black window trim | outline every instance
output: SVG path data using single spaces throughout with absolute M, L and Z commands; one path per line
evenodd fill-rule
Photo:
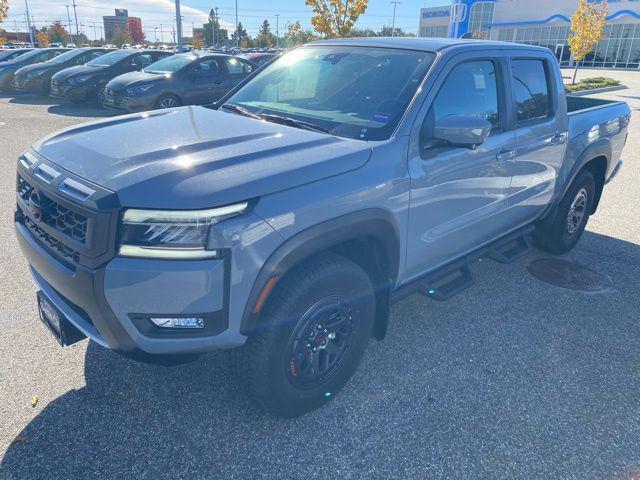
M 523 121 L 518 120 L 515 93 L 515 87 L 512 85 L 512 96 L 511 101 L 514 120 L 517 128 L 522 128 L 534 125 L 543 124 L 548 122 L 555 121 L 557 110 L 557 105 L 554 99 L 556 96 L 555 85 L 552 81 L 551 72 L 547 58 L 544 56 L 525 55 L 525 56 L 518 55 L 509 57 L 509 73 L 512 80 L 513 78 L 513 62 L 523 60 L 538 61 L 542 63 L 545 73 L 545 77 L 549 99 L 549 113 L 547 116 L 534 118 Z
M 512 130 L 509 126 L 509 116 L 507 115 L 509 107 L 508 102 L 508 93 L 507 82 L 505 74 L 505 57 L 500 56 L 483 55 L 475 57 L 466 58 L 456 62 L 445 74 L 444 78 L 438 87 L 431 100 L 425 116 L 420 127 L 419 140 L 422 146 L 422 137 L 425 126 L 429 118 L 429 112 L 452 72 L 459 66 L 467 63 L 476 62 L 483 62 L 487 61 L 493 63 L 496 80 L 496 89 L 498 113 L 498 123 L 492 126 L 490 136 L 500 134 Z M 461 147 L 443 147 L 436 150 L 433 155 L 426 156 L 421 152 L 421 157 L 426 160 L 432 158 L 446 151 Z

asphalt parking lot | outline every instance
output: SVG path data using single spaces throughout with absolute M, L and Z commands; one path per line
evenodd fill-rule
M 602 291 L 587 293 L 555 287 L 537 280 L 527 271 L 531 261 L 550 256 L 535 250 L 509 266 L 486 260 L 476 263 L 477 285 L 444 304 L 413 296 L 394 306 L 389 333 L 384 342 L 371 341 L 361 366 L 344 391 L 325 407 L 296 420 L 272 418 L 255 409 L 238 391 L 228 366 L 228 353 L 214 353 L 186 365 L 168 367 L 145 365 L 122 357 L 85 340 L 61 350 L 37 318 L 34 286 L 14 238 L 12 221 L 16 158 L 35 140 L 58 129 L 105 115 L 98 106 L 71 106 L 29 96 L 0 98 L 0 276 L 0 479 L 117 478 L 128 479 L 193 478 L 353 478 L 640 479 L 640 131 L 640 72 L 605 72 L 621 79 L 631 88 L 602 95 L 629 102 L 634 112 L 622 172 L 605 190 L 603 201 L 577 248 L 562 258 L 595 269 L 602 277 Z

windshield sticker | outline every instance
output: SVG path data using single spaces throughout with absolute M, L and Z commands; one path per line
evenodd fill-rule
M 374 112 L 373 115 L 373 120 L 377 122 L 385 124 L 389 122 L 391 116 L 389 113 L 379 112 Z

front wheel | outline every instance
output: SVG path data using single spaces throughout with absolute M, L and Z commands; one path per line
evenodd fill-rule
M 534 234 L 534 243 L 541 249 L 549 252 L 559 254 L 567 252 L 575 246 L 584 231 L 591 212 L 595 195 L 595 182 L 591 172 L 584 170 L 578 174 L 551 216 L 537 225 Z
M 178 107 L 182 105 L 180 98 L 175 95 L 171 94 L 163 94 L 156 100 L 155 105 L 155 109 L 166 109 Z
M 375 297 L 372 284 L 368 276 L 359 266 L 343 257 L 331 254 L 316 258 L 304 264 L 286 276 L 276 288 L 264 311 L 260 332 L 250 336 L 240 353 L 239 372 L 250 395 L 267 411 L 282 417 L 295 417 L 319 407 L 331 399 L 344 386 L 355 371 L 363 355 L 373 328 L 375 312 Z

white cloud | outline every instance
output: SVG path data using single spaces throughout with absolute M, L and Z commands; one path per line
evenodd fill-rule
M 170 41 L 172 27 L 175 23 L 175 6 L 172 0 L 110 0 L 109 2 L 97 0 L 76 0 L 78 23 L 84 25 L 83 29 L 89 38 L 94 38 L 93 24 L 95 23 L 97 36 L 100 36 L 100 27 L 102 23 L 102 17 L 106 15 L 113 15 L 115 7 L 127 9 L 130 16 L 142 17 L 142 27 L 146 34 L 147 39 L 154 40 L 154 27 L 158 27 L 157 34 L 160 41 L 160 27 L 162 27 L 165 42 Z M 39 27 L 50 24 L 55 20 L 60 20 L 66 26 L 68 22 L 66 5 L 71 5 L 73 0 L 28 0 L 30 13 L 35 25 Z M 25 9 L 24 0 L 9 0 L 9 15 L 2 25 L 6 30 L 13 31 L 17 23 L 18 30 L 25 31 Z M 183 35 L 191 36 L 192 26 L 199 27 L 208 20 L 208 13 L 192 7 L 181 5 L 181 14 L 183 18 Z M 75 33 L 75 24 L 73 8 L 69 7 L 69 13 L 72 25 L 71 30 Z M 234 27 L 232 23 L 221 21 L 221 25 L 231 32 Z

